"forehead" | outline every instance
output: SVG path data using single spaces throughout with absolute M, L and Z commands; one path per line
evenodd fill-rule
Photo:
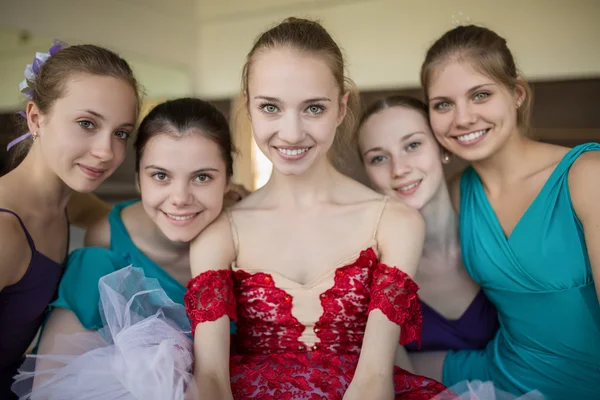
M 111 77 L 86 74 L 76 74 L 66 80 L 63 92 L 62 97 L 56 100 L 54 106 L 63 110 L 67 109 L 84 110 L 88 109 L 98 113 L 109 119 L 119 119 L 119 122 L 135 122 L 138 101 L 135 91 L 130 84 L 122 79 Z
M 495 83 L 491 78 L 478 71 L 469 60 L 457 60 L 453 59 L 445 62 L 436 67 L 432 72 L 431 81 L 429 86 L 428 95 L 429 98 L 442 97 L 451 97 L 464 94 L 476 86 Z
M 420 131 L 428 134 L 430 130 L 426 120 L 422 113 L 410 108 L 398 106 L 394 106 L 380 111 L 368 118 L 361 130 L 360 140 L 364 144 L 376 144 L 376 142 L 380 142 L 392 140 L 397 140 L 404 135 Z
M 261 95 L 287 99 L 303 99 L 328 95 L 338 91 L 337 85 L 331 69 L 324 56 L 283 47 L 261 50 L 255 54 L 250 68 L 248 86 L 250 98 Z
M 161 164 L 158 166 L 195 170 L 207 166 L 206 163 L 224 162 L 219 145 L 199 132 L 191 132 L 179 137 L 165 133 L 156 135 L 149 140 L 144 149 L 140 162 L 143 164 Z

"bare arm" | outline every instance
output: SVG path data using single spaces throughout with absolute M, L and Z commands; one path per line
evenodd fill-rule
M 395 361 L 412 369 L 411 364 L 405 354 L 399 354 L 400 359 L 396 360 L 399 338 L 401 334 L 401 326 L 391 321 L 380 309 L 375 308 L 369 314 L 363 343 L 356 372 L 344 399 L 374 398 L 381 399 L 393 399 L 393 367 Z M 377 237 L 381 263 L 393 268 L 399 269 L 411 277 L 415 275 L 422 250 L 424 239 L 424 223 L 419 213 L 399 203 L 393 202 L 387 204 L 386 208 L 382 217 Z
M 70 223 L 83 229 L 87 229 L 95 223 L 107 216 L 110 211 L 111 207 L 110 205 L 91 193 L 82 193 L 74 192 L 71 197 L 67 206 L 67 213 Z
M 194 342 L 195 363 L 194 367 L 196 384 L 201 398 L 220 399 L 233 399 L 230 382 L 229 366 L 230 348 L 230 319 L 226 314 L 214 321 L 199 322 L 195 329 Z M 218 219 L 201 233 L 192 243 L 190 253 L 191 272 L 194 277 L 211 270 L 229 270 L 232 263 L 236 258 L 230 225 L 226 214 L 222 214 Z
M 569 173 L 569 188 L 574 209 L 583 226 L 586 244 L 591 266 L 598 299 L 600 304 L 600 189 L 600 182 L 597 177 L 600 173 L 600 151 L 595 151 L 582 154 L 573 165 Z

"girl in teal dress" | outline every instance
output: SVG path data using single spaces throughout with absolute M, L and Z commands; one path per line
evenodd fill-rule
M 531 100 L 530 88 L 519 75 L 505 40 L 490 30 L 475 26 L 460 26 L 446 33 L 429 49 L 422 69 L 421 78 L 430 109 L 431 124 L 436 137 L 444 147 L 472 164 L 453 185 L 454 201 L 460 212 L 460 239 L 465 267 L 498 309 L 500 328 L 496 336 L 484 350 L 461 350 L 440 354 L 440 374 L 443 359 L 443 383 L 449 386 L 465 380 L 492 381 L 497 388 L 519 395 L 536 390 L 549 399 L 594 399 L 600 397 L 600 315 L 598 283 L 600 276 L 600 155 L 598 142 L 583 144 L 572 149 L 533 141 L 526 136 Z
M 113 342 L 119 347 L 115 332 L 129 326 L 119 319 L 140 323 L 137 317 L 147 317 L 159 312 L 165 314 L 167 322 L 185 334 L 189 334 L 189 324 L 183 307 L 184 285 L 190 279 L 189 242 L 221 213 L 225 195 L 233 170 L 231 134 L 225 117 L 209 103 L 198 99 L 186 98 L 165 102 L 155 107 L 142 121 L 135 144 L 137 176 L 142 200 L 116 204 L 107 218 L 86 232 L 86 245 L 93 246 L 77 250 L 70 255 L 59 292 L 41 338 L 35 373 L 22 372 L 15 387 L 20 394 L 28 393 L 27 382 L 35 376 L 37 389 L 31 394 L 39 396 L 56 393 L 64 398 L 81 398 L 85 395 L 113 398 L 114 384 L 148 398 L 146 393 L 153 383 L 149 378 L 157 371 L 138 371 L 130 376 L 126 372 L 131 366 L 115 372 L 114 376 L 128 376 L 123 382 L 105 381 L 94 374 L 99 368 L 79 339 L 61 340 L 61 334 L 101 332 L 103 340 L 102 347 Z M 149 335 L 147 343 L 155 341 L 153 351 L 158 354 L 162 328 L 151 326 L 144 331 Z M 81 355 L 83 347 L 85 355 L 66 362 L 57 362 L 57 355 Z M 151 359 L 168 370 L 169 357 Z M 165 391 L 155 390 L 152 398 L 165 398 Z M 188 342 L 182 337 L 172 345 L 186 347 Z M 45 371 L 52 371 L 53 378 L 42 381 Z M 72 365 L 83 365 L 84 372 L 73 370 Z M 185 378 L 186 371 L 180 371 L 178 376 Z M 129 342 L 124 348 L 134 348 Z M 146 322 L 155 323 L 150 317 Z M 122 347 L 119 352 L 126 354 Z

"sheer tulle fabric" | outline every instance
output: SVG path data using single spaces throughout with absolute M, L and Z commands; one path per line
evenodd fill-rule
M 496 388 L 492 382 L 470 381 L 463 381 L 449 388 L 431 400 L 447 400 L 451 399 L 458 400 L 544 400 L 545 398 L 540 392 L 536 390 L 520 396 L 514 395 L 503 391 Z
M 55 340 L 60 341 L 60 347 L 69 349 L 68 354 L 54 354 L 29 356 L 19 371 L 12 389 L 23 399 L 76 400 L 91 399 L 152 399 L 161 400 L 168 399 L 183 400 L 185 391 L 192 381 L 193 344 L 190 338 L 190 325 L 184 306 L 173 302 L 161 288 L 157 280 L 145 277 L 142 269 L 128 267 L 105 276 L 99 281 L 100 299 L 100 309 L 104 324 L 104 328 L 96 332 L 57 335 Z M 33 391 L 32 386 L 34 377 L 36 381 Z

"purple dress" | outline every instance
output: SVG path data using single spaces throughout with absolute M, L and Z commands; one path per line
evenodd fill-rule
M 493 339 L 499 327 L 496 308 L 487 298 L 481 289 L 472 302 L 460 318 L 453 320 L 449 320 L 430 307 L 422 301 L 422 344 L 420 349 L 417 348 L 417 343 L 413 342 L 405 346 L 408 351 L 432 351 L 468 349 L 483 349 L 492 338 Z
M 12 399 L 17 397 L 11 392 L 12 379 L 23 360 L 24 353 L 33 340 L 39 328 L 43 323 L 49 304 L 55 296 L 62 273 L 64 267 L 37 251 L 33 240 L 19 216 L 12 211 L 0 208 L 0 212 L 4 212 L 12 214 L 18 219 L 28 240 L 32 255 L 28 268 L 22 279 L 15 284 L 5 287 L 0 292 L 0 399 Z

